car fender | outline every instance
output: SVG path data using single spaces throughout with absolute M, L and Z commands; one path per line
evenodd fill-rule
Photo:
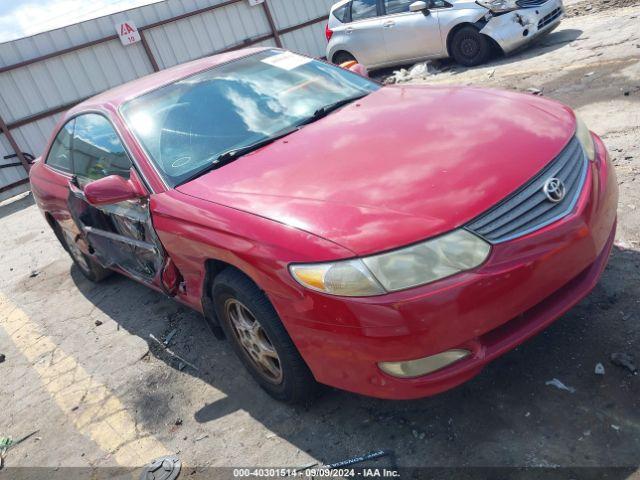
M 239 270 L 250 278 L 270 297 L 290 298 L 302 296 L 302 288 L 288 273 L 288 264 L 294 262 L 319 262 L 351 257 L 355 255 L 350 250 L 308 232 L 246 212 L 171 190 L 151 197 L 151 209 L 154 227 L 162 243 L 184 280 L 184 286 L 177 298 L 199 311 L 204 312 L 203 299 L 206 295 L 205 289 L 206 269 L 210 260 L 222 262 Z
M 450 39 L 450 35 L 459 25 L 468 24 L 477 25 L 479 29 L 483 27 L 485 23 L 485 17 L 490 14 L 489 9 L 476 5 L 458 9 L 456 8 L 449 10 L 442 9 L 438 13 L 442 43 L 447 46 L 447 54 L 448 52 L 448 43 Z

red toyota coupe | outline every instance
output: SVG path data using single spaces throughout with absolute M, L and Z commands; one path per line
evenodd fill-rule
M 440 393 L 474 377 L 489 362 L 539 332 L 583 298 L 596 284 L 609 257 L 616 227 L 617 183 L 606 149 L 568 107 L 546 99 L 509 92 L 471 88 L 381 85 L 352 71 L 279 49 L 260 48 L 232 52 L 181 65 L 129 83 L 87 100 L 64 116 L 30 175 L 33 194 L 48 223 L 83 274 L 96 282 L 116 270 L 201 312 L 217 336 L 229 338 L 242 362 L 260 385 L 274 397 L 289 402 L 308 401 L 322 384 L 380 398 L 409 399 Z

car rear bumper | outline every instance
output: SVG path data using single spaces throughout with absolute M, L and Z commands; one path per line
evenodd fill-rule
M 500 15 L 492 17 L 482 29 L 481 33 L 485 34 L 495 40 L 505 53 L 510 53 L 526 45 L 542 35 L 551 31 L 558 26 L 564 16 L 564 9 L 562 0 L 550 0 L 539 6 L 520 9 Z
M 432 284 L 378 297 L 350 299 L 331 297 L 306 290 L 300 299 L 271 298 L 299 350 L 319 382 L 365 395 L 393 399 L 407 399 L 428 396 L 447 390 L 473 377 L 489 362 L 542 330 L 588 294 L 595 285 L 606 265 L 614 240 L 617 203 L 617 183 L 604 146 L 596 136 L 598 158 L 590 166 L 580 198 L 573 212 L 559 221 L 518 239 L 495 245 L 489 259 L 482 267 Z M 381 371 L 377 363 L 405 361 L 433 355 L 455 348 L 463 348 L 472 352 L 471 356 L 432 374 L 410 379 L 395 378 Z

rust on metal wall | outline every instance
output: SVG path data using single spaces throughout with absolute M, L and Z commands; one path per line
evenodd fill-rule
M 4 121 L 0 115 L 0 129 L 7 139 L 11 147 L 14 151 L 21 163 L 27 172 L 29 171 L 30 165 L 12 135 L 9 128 Z
M 265 0 L 262 4 L 263 9 L 271 30 L 275 41 L 277 46 L 281 48 L 283 45 L 277 28 L 269 7 L 267 0 Z

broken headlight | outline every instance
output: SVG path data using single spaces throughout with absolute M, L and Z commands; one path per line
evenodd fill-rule
M 486 8 L 493 12 L 499 13 L 511 11 L 520 8 L 517 4 L 515 0 L 477 0 L 476 2 L 477 4 Z

